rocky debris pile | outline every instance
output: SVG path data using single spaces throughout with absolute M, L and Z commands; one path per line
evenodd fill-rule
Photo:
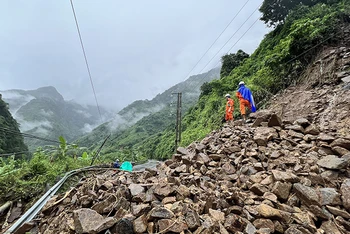
M 303 118 L 291 123 L 282 121 L 277 115 L 265 111 L 255 114 L 252 126 L 243 126 L 225 127 L 210 134 L 200 142 L 192 144 L 186 148 L 179 148 L 172 158 L 159 165 L 156 170 L 150 169 L 137 173 L 119 171 L 102 173 L 85 179 L 67 193 L 53 197 L 43 209 L 39 217 L 37 227 L 32 230 L 42 233 L 192 233 L 196 234 L 213 233 L 245 233 L 249 234 L 286 233 L 292 234 L 319 233 L 350 233 L 350 181 L 349 177 L 350 147 L 350 136 L 339 136 L 337 132 L 325 132 L 320 130 L 319 126 Z

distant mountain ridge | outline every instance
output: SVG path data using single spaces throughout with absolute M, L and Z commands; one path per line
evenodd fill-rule
M 120 149 L 126 147 L 138 147 L 151 138 L 156 138 L 158 134 L 171 125 L 175 123 L 176 109 L 176 97 L 173 93 L 178 92 L 182 92 L 182 111 L 184 113 L 197 102 L 201 92 L 200 88 L 205 83 L 213 80 L 219 78 L 220 68 L 215 68 L 205 73 L 192 76 L 186 80 L 173 86 L 162 93 L 159 94 L 151 100 L 137 100 L 121 110 L 114 119 L 101 125 L 83 137 L 76 141 L 79 145 L 93 148 L 98 146 L 107 134 L 111 133 L 112 142 L 106 145 L 103 149 L 104 154 L 113 154 Z
M 101 122 L 101 120 L 97 108 L 94 106 L 87 106 L 85 107 L 72 101 L 66 101 L 60 93 L 52 86 L 42 87 L 35 90 L 21 90 L 17 89 L 2 91 L 4 101 L 8 103 L 10 111 L 19 124 L 22 132 L 28 133 L 57 140 L 61 135 L 71 142 L 86 133 L 90 131 Z M 38 146 L 47 145 L 45 142 L 33 139 L 25 139 L 26 143 L 32 151 Z M 112 114 L 102 108 L 101 111 L 103 116 L 107 119 L 111 118 Z

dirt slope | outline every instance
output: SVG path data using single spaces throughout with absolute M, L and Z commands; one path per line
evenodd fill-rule
M 350 48 L 327 49 L 304 75 L 300 85 L 289 88 L 272 99 L 267 110 L 263 110 L 251 116 L 253 124 L 244 124 L 237 120 L 233 126 L 226 126 L 210 134 L 200 142 L 193 143 L 185 149 L 180 147 L 177 154 L 170 159 L 158 166 L 156 170 L 147 170 L 141 173 L 132 173 L 120 171 L 99 174 L 86 178 L 68 193 L 56 196 L 47 205 L 34 223 L 33 233 L 202 233 L 287 233 L 291 234 L 314 233 L 350 233 L 350 176 L 349 172 L 350 156 L 350 74 L 349 65 Z M 320 71 L 320 63 L 323 67 Z

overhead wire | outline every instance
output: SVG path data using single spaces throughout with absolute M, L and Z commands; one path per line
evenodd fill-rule
M 185 77 L 186 80 L 188 77 L 197 66 L 202 60 L 205 56 L 210 50 L 222 35 L 232 23 L 237 17 L 244 8 L 248 3 L 251 0 L 247 0 L 244 4 L 236 14 L 226 26 L 217 37 L 202 56 L 192 68 Z
M 85 61 L 85 62 L 90 80 L 90 81 L 94 96 L 97 107 L 101 119 L 101 123 L 103 120 L 102 115 L 100 109 L 97 98 L 93 81 L 92 76 L 91 74 L 89 65 L 86 54 L 85 49 L 82 38 L 78 22 L 76 14 L 73 3 L 73 0 L 70 0 L 71 6 L 73 13 L 77 30 L 78 32 L 79 37 L 81 46 L 83 53 Z
M 220 52 L 228 43 L 239 31 L 248 21 L 260 7 L 263 4 L 260 4 L 248 17 L 240 26 L 231 36 L 225 43 L 216 53 L 209 61 L 200 71 L 199 73 L 201 73 L 212 61 Z M 234 44 L 230 49 L 229 51 L 233 50 L 232 49 L 246 34 L 255 24 L 259 19 L 260 17 L 259 15 L 259 18 L 254 21 L 254 22 L 248 29 Z M 220 62 L 220 60 L 213 68 L 208 71 L 206 75 L 201 79 L 204 80 L 209 76 L 211 70 L 218 66 Z M 192 81 L 190 81 L 188 85 L 189 87 L 193 81 Z
M 16 155 L 20 154 L 31 153 L 30 151 L 22 151 L 20 152 L 16 152 L 10 153 L 0 154 L 0 157 L 5 156 L 9 156 Z
M 35 139 L 48 142 L 61 144 L 61 142 L 59 141 L 46 138 L 36 136 L 31 134 L 18 132 L 14 130 L 6 128 L 0 127 L 0 131 L 1 131 L 12 134 L 16 135 L 20 135 L 24 137 L 29 138 Z M 68 144 L 66 145 L 72 145 L 70 144 L 66 143 Z
M 241 25 L 231 36 L 224 44 L 215 54 L 201 70 L 199 73 L 201 73 L 212 61 L 220 52 L 239 31 L 245 24 L 245 23 L 249 21 L 250 18 L 254 15 L 256 11 L 260 8 L 261 4 L 249 15 L 249 16 Z M 259 16 L 258 20 L 260 18 Z M 249 27 L 248 31 L 250 29 Z

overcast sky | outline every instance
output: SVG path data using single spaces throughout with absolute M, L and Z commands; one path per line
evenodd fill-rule
M 185 80 L 187 74 L 247 0 L 172 0 L 73 0 L 98 99 L 101 105 L 117 110 L 138 99 L 150 99 L 175 84 Z M 69 0 L 0 0 L 0 90 L 15 89 L 34 89 L 44 86 L 55 86 L 66 100 L 74 99 L 79 102 L 94 104 L 94 99 L 81 48 Z M 251 0 L 192 73 L 197 75 L 207 63 L 248 17 L 261 4 L 263 0 Z M 232 50 L 232 52 L 242 49 L 249 53 L 253 52 L 269 29 L 259 20 L 254 26 Z M 221 58 L 261 14 L 257 11 L 213 61 L 203 71 L 213 68 Z

